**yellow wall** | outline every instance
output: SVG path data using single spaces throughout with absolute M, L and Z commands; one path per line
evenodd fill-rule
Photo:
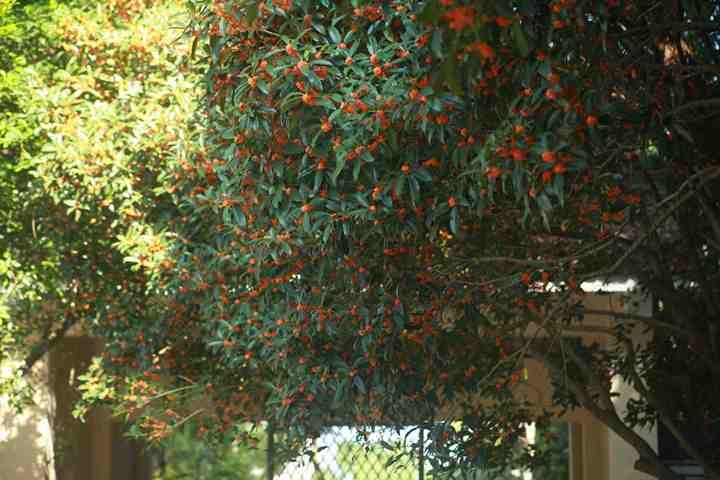
M 52 424 L 54 403 L 48 384 L 48 371 L 47 362 L 43 361 L 37 364 L 31 374 L 37 387 L 33 398 L 36 405 L 25 409 L 20 415 L 9 406 L 6 398 L 0 398 L 0 480 L 54 480 L 53 455 L 53 433 Z M 7 365 L 2 368 L 2 375 L 8 375 L 11 367 Z

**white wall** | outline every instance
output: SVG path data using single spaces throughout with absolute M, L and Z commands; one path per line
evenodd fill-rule
M 610 458 L 609 473 L 610 480 L 655 480 L 650 476 L 639 472 L 634 469 L 634 464 L 638 457 L 637 453 L 627 443 L 610 430 L 608 438 L 609 460 Z M 628 400 L 638 396 L 637 392 L 620 377 L 616 375 L 612 381 L 612 390 L 620 395 L 614 398 L 616 408 L 621 417 L 625 414 Z M 651 303 L 643 299 L 638 295 L 629 295 L 624 302 L 618 297 L 617 305 L 618 311 L 646 316 L 652 316 Z M 645 439 L 653 449 L 657 450 L 657 432 L 655 426 L 651 428 L 643 429 L 636 429 L 637 433 Z M 637 325 L 632 333 L 632 338 L 635 345 L 641 344 L 649 340 L 648 335 L 644 333 L 641 325 Z

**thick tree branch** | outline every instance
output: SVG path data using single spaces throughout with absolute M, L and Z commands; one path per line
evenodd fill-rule
M 39 360 L 62 340 L 73 325 L 77 324 L 78 318 L 74 316 L 67 316 L 60 327 L 51 335 L 46 336 L 32 348 L 30 352 L 25 359 L 23 367 L 21 369 L 21 374 L 24 376 L 30 372 L 37 361 Z
M 679 480 L 678 476 L 662 463 L 657 454 L 649 444 L 639 435 L 622 421 L 614 408 L 610 409 L 601 408 L 593 399 L 589 392 L 577 381 L 566 376 L 566 382 L 568 387 L 583 408 L 587 409 L 593 416 L 604 424 L 635 449 L 639 456 L 635 464 L 635 469 L 653 476 L 662 480 Z M 564 369 L 562 365 L 550 358 L 548 354 L 539 348 L 536 343 L 527 348 L 530 355 L 540 361 L 550 370 L 558 375 L 563 375 Z

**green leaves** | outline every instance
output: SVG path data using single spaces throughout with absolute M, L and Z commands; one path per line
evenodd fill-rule
M 338 30 L 335 26 L 329 26 L 327 29 L 328 34 L 332 42 L 336 44 L 338 44 L 342 41 L 340 34 Z
M 525 57 L 530 53 L 530 46 L 523 28 L 520 22 L 515 21 L 512 26 L 512 35 L 515 47 L 520 54 Z
M 437 23 L 441 17 L 442 11 L 440 3 L 438 0 L 428 0 L 425 4 L 423 8 L 418 16 L 418 20 L 423 23 Z
M 443 41 L 444 31 L 440 29 L 435 29 L 432 34 L 431 40 L 430 42 L 431 50 L 436 58 L 441 59 L 445 57 L 445 49 L 446 47 Z

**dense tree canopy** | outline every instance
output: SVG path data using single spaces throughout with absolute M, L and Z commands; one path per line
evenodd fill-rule
M 718 3 L 704 0 L 504 1 L 421 0 L 373 2 L 356 0 L 192 1 L 191 35 L 206 87 L 199 117 L 204 133 L 196 153 L 164 163 L 175 138 L 164 138 L 172 122 L 159 118 L 139 125 L 127 139 L 125 116 L 136 84 L 129 80 L 124 95 L 94 76 L 90 95 L 117 100 L 86 102 L 57 114 L 51 145 L 67 145 L 42 162 L 39 179 L 72 229 L 59 230 L 59 246 L 76 232 L 82 245 L 58 256 L 89 275 L 99 271 L 89 305 L 99 305 L 95 331 L 107 338 L 106 378 L 96 369 L 87 378 L 88 398 L 115 396 L 151 436 L 162 436 L 187 415 L 209 412 L 207 429 L 232 434 L 241 422 L 271 419 L 302 438 L 338 420 L 362 425 L 427 423 L 433 440 L 428 452 L 438 468 L 488 465 L 499 470 L 518 457 L 514 443 L 522 424 L 544 416 L 516 394 L 525 358 L 540 360 L 553 375 L 558 406 L 585 408 L 638 451 L 637 468 L 662 478 L 674 477 L 633 427 L 660 421 L 710 478 L 718 478 L 719 371 L 720 165 L 716 156 L 719 95 Z M 617 326 L 597 332 L 609 338 L 604 348 L 568 338 L 591 327 L 583 324 L 583 281 L 631 276 L 654 306 L 651 316 L 617 316 Z M 157 61 L 137 46 L 125 48 L 127 58 L 104 58 L 111 37 L 98 34 L 94 48 L 76 52 L 94 72 L 131 62 L 139 82 L 142 66 Z M 610 378 L 619 374 L 641 394 L 622 417 L 611 403 Z M 118 114 L 107 130 L 76 130 L 82 119 Z M 135 142 L 149 142 L 138 158 L 124 152 Z M 632 342 L 635 327 L 648 331 L 647 343 Z M 543 460 L 538 450 L 519 459 L 531 464 Z M 103 150 L 104 134 L 116 139 Z
M 712 2 L 676 2 L 671 10 L 651 1 L 583 2 L 294 2 L 196 2 L 192 32 L 206 61 L 205 150 L 176 170 L 175 196 L 181 213 L 170 225 L 178 236 L 158 287 L 167 291 L 170 314 L 118 338 L 109 351 L 116 365 L 142 356 L 148 373 L 163 373 L 188 389 L 193 384 L 216 402 L 220 430 L 229 430 L 239 421 L 270 417 L 304 435 L 339 417 L 363 424 L 430 420 L 450 401 L 464 426 L 452 435 L 440 424 L 434 455 L 443 462 L 504 464 L 519 425 L 537 413 L 512 395 L 524 357 L 538 358 L 556 374 L 558 404 L 585 407 L 638 450 L 638 467 L 659 476 L 671 475 L 631 427 L 660 419 L 712 477 L 718 461 L 710 432 L 717 428 L 716 388 L 718 349 L 718 166 L 712 132 L 717 113 L 717 5 Z M 607 330 L 612 350 L 566 340 L 567 331 L 582 329 L 581 282 L 612 275 L 632 276 L 655 304 L 653 316 L 619 319 L 617 328 Z M 608 377 L 621 373 L 642 395 L 624 419 L 611 406 Z M 628 338 L 631 323 L 640 323 L 652 332 L 649 344 L 635 345 Z M 461 399 L 471 393 L 486 398 L 494 407 L 482 409 Z M 554 341 L 526 338 L 530 325 Z M 697 428 L 706 433 L 699 443 L 687 435 Z

